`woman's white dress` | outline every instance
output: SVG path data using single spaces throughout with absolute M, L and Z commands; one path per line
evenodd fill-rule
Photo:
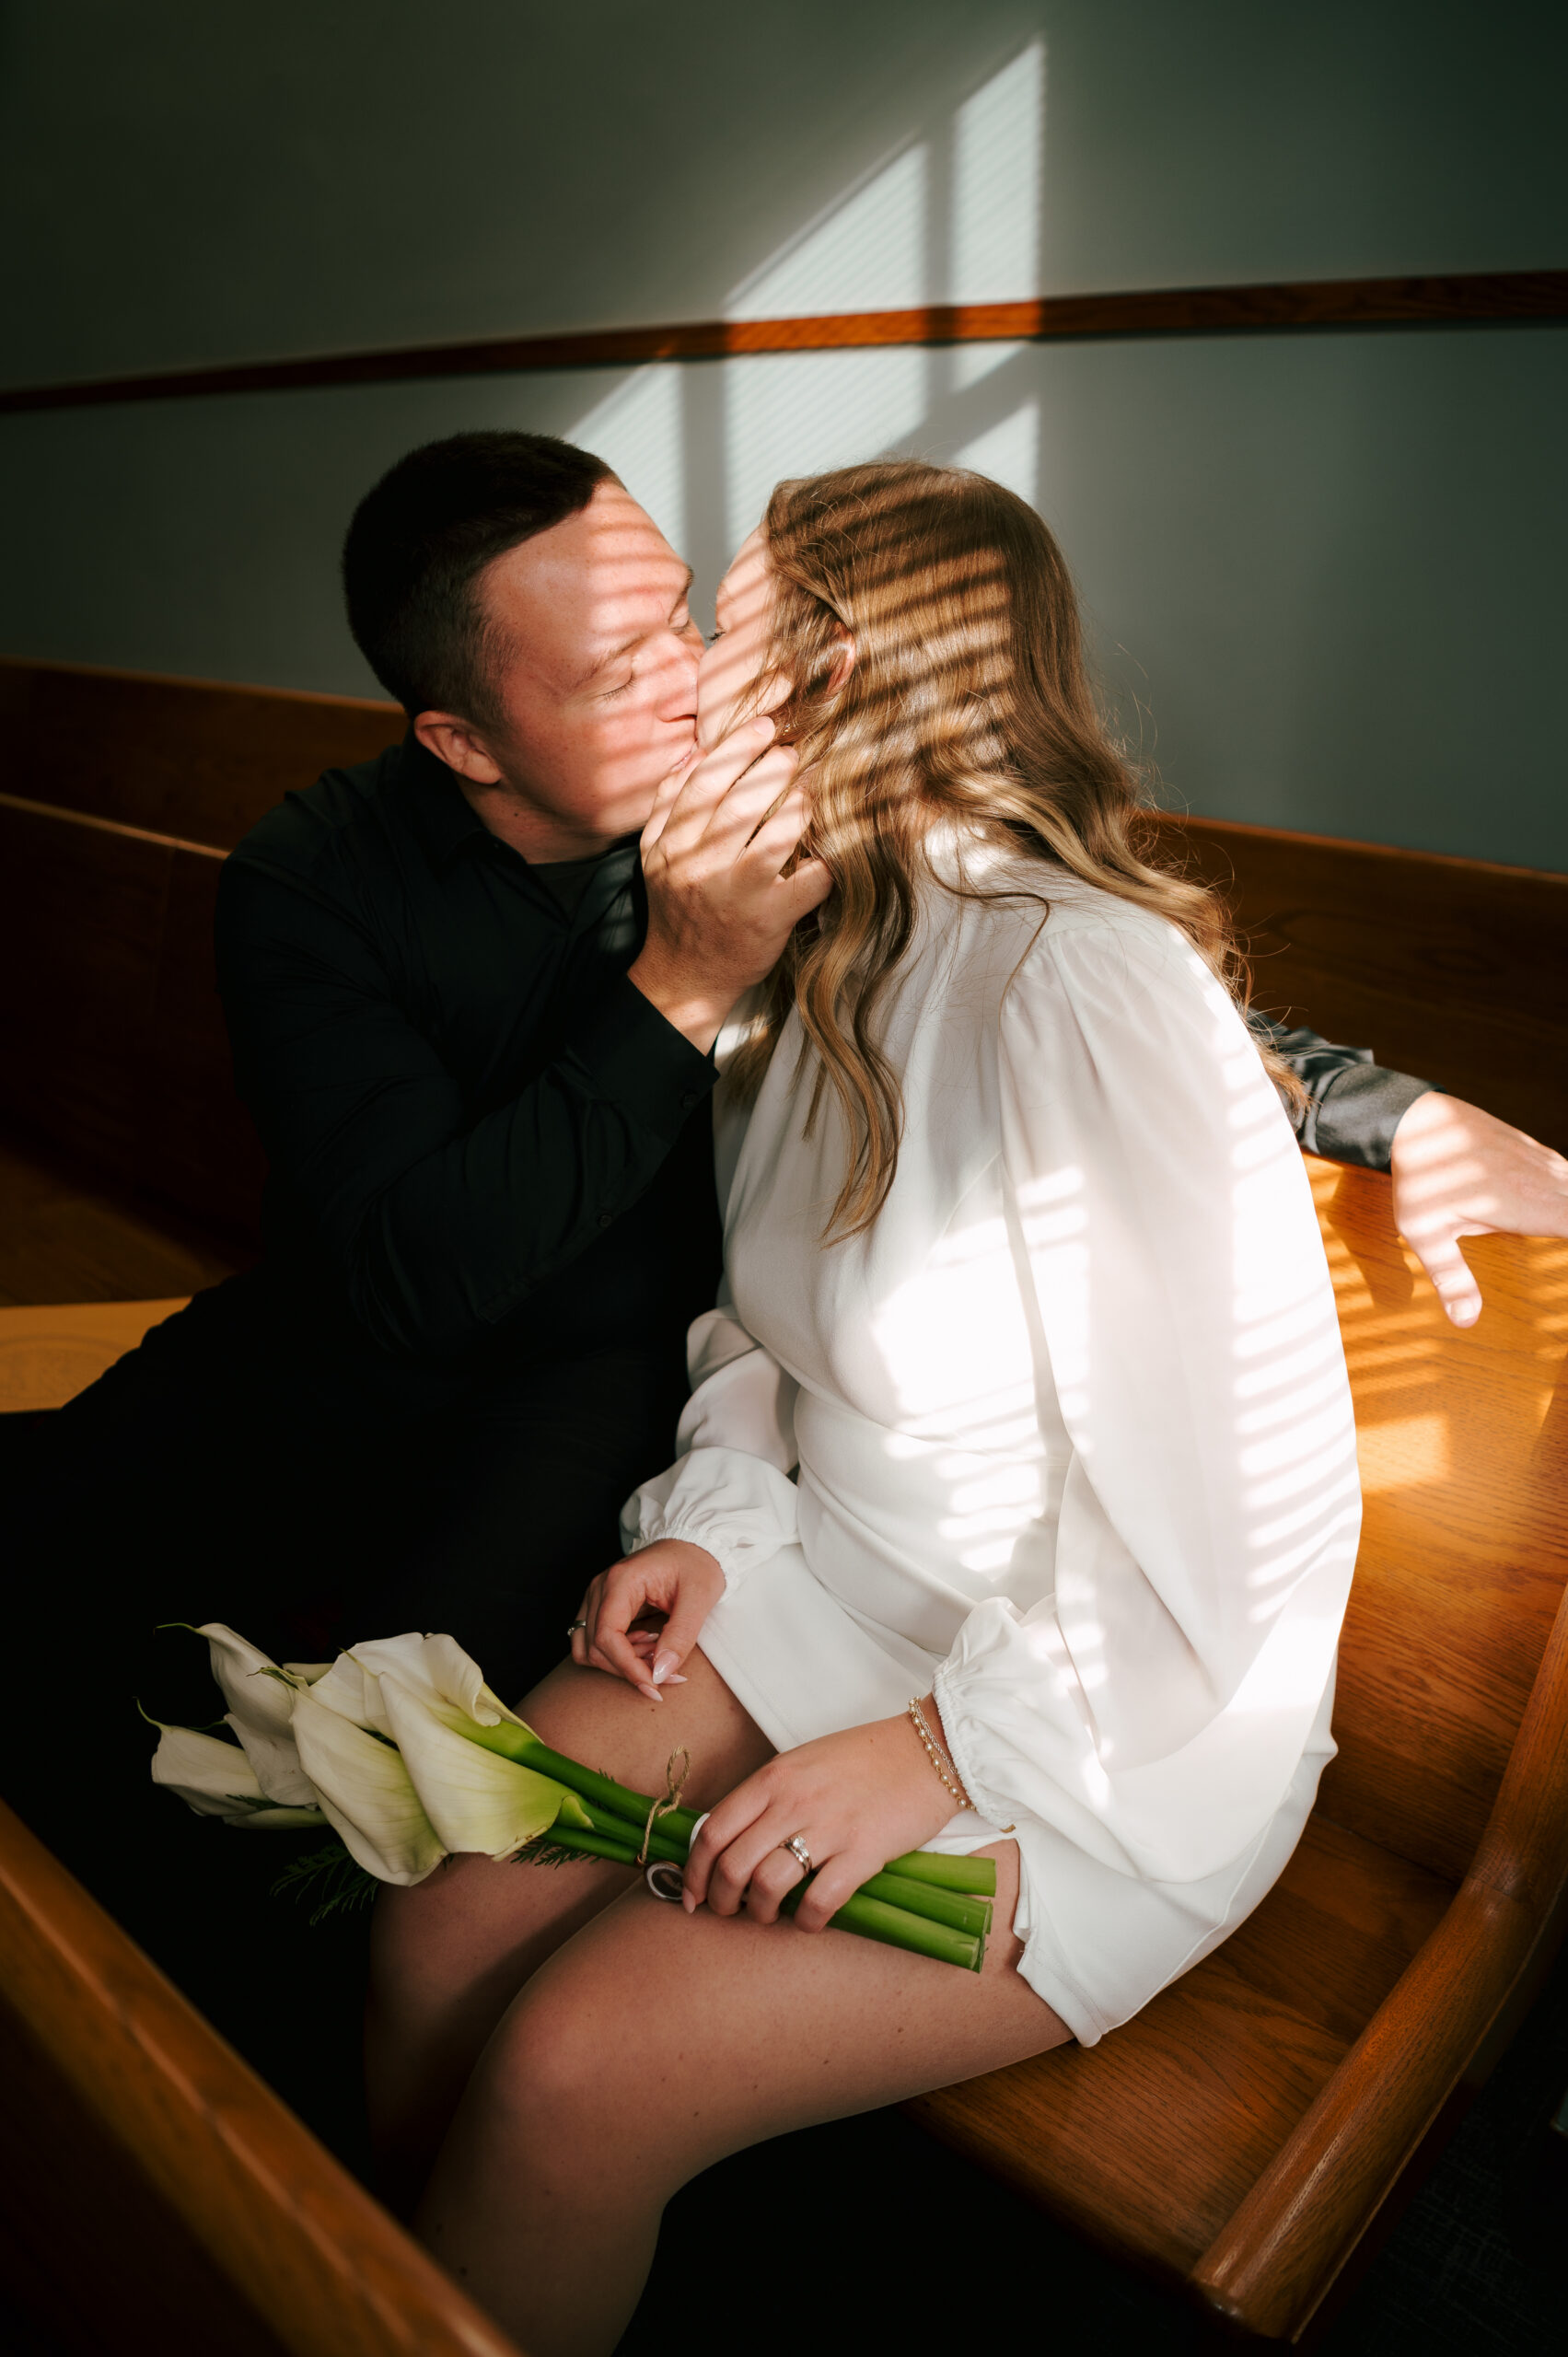
M 1218 1943 L 1264 1896 L 1295 1847 L 1329 1757 L 1335 1654 L 1361 1516 L 1353 1425 L 1333 1299 L 1310 1190 L 1291 1129 L 1236 1007 L 1181 935 L 1164 921 L 1038 863 L 1000 859 L 970 843 L 963 872 L 989 891 L 1009 881 L 1048 897 L 982 904 L 928 890 L 915 946 L 882 1004 L 883 1042 L 903 1085 L 905 1123 L 894 1188 L 870 1232 L 825 1248 L 819 1238 L 844 1170 L 843 1129 L 829 1097 L 808 1137 L 793 1019 L 749 1117 L 720 1102 L 717 1128 L 727 1269 L 722 1306 L 695 1324 L 679 1458 L 624 1509 L 628 1549 L 678 1536 L 712 1550 L 728 1584 L 700 1643 L 776 1747 L 893 1714 L 931 1688 L 972 1803 L 931 1847 L 966 1851 L 1014 1830 L 1021 1856 L 1021 1971 L 1083 2043 L 1094 2042 Z

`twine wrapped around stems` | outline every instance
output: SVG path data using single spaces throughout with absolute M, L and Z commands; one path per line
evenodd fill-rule
M 635 1864 L 640 1868 L 646 1867 L 649 1845 L 657 1822 L 679 1805 L 681 1794 L 690 1771 L 691 1756 L 686 1747 L 679 1747 L 667 1760 L 667 1789 L 663 1798 L 655 1797 L 650 1804 Z

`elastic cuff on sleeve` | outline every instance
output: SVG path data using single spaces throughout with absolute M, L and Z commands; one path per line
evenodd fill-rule
M 1008 1813 L 998 1806 L 994 1796 L 987 1794 L 970 1746 L 960 1707 L 951 1689 L 949 1665 L 944 1664 L 935 1674 L 932 1689 L 940 1715 L 947 1748 L 972 1809 L 987 1822 L 1000 1828 Z
M 598 1001 L 572 1034 L 563 1059 L 578 1066 L 596 1096 L 611 1100 L 646 1128 L 673 1141 L 693 1109 L 710 1094 L 717 1076 L 713 1059 L 696 1049 L 624 975 Z
M 1419 1078 L 1370 1064 L 1357 1064 L 1330 1079 L 1316 1109 L 1312 1150 L 1331 1160 L 1383 1171 L 1389 1169 L 1394 1133 L 1404 1113 L 1418 1097 L 1432 1091 L 1432 1084 Z
M 679 1541 L 699 1547 L 714 1558 L 724 1574 L 727 1589 L 755 1550 L 744 1545 L 732 1551 L 714 1531 L 699 1523 L 693 1526 L 678 1516 L 667 1526 L 662 1525 L 639 1537 L 628 1551 L 634 1554 L 652 1545 L 668 1540 Z

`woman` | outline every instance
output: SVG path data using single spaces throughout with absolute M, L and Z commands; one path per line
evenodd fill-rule
M 684 1912 L 661 1907 L 614 1865 L 541 1874 L 465 1858 L 379 1907 L 369 2038 L 372 2103 L 383 2148 L 416 2180 L 450 2119 L 419 2217 L 433 2247 L 538 2357 L 611 2349 L 637 2299 L 666 2200 L 693 2174 L 744 2143 L 967 2077 L 1115 2026 L 1212 1947 L 1264 1896 L 1296 1842 L 1328 1756 L 1334 1654 L 1359 1528 L 1353 1424 L 1328 1274 L 1295 1138 L 1231 996 L 1225 922 L 1209 894 L 1137 856 L 1132 784 L 1093 706 L 1069 580 L 1049 531 L 1024 504 L 983 479 L 900 461 L 783 485 L 725 581 L 698 693 L 704 743 L 767 707 L 794 745 L 831 894 L 722 1048 L 726 1295 L 691 1335 L 692 1390 L 674 1463 L 629 1504 L 631 1553 L 589 1589 L 565 1663 L 521 1707 L 550 1742 L 648 1790 L 680 1744 L 693 1759 L 686 1800 L 713 1810 L 686 1870 Z M 808 1937 L 883 1861 L 922 1843 L 996 1859 L 999 1931 L 979 1978 L 849 1937 Z M 791 1924 L 777 1909 L 811 1865 L 816 1878 Z

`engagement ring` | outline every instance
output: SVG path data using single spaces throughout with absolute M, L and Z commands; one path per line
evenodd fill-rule
M 776 1846 L 789 1852 L 802 1867 L 807 1877 L 815 1871 L 810 1854 L 799 1834 L 795 1834 Z

